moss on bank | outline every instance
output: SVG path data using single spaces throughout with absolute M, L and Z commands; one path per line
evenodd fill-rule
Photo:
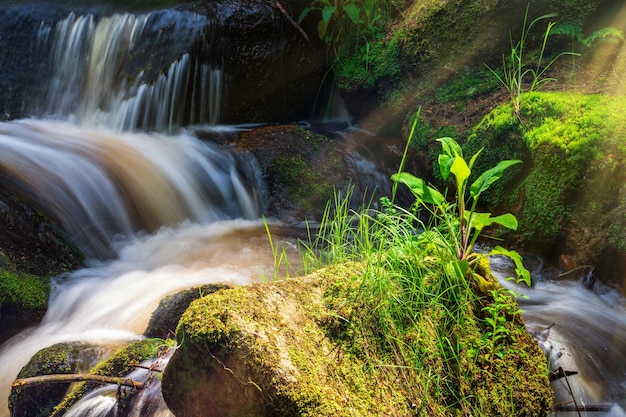
M 472 401 L 474 409 L 484 409 L 484 415 L 540 416 L 548 414 L 551 401 L 545 358 L 532 338 L 524 331 L 515 332 L 511 341 L 510 352 L 501 359 L 489 356 L 471 346 L 479 346 L 484 329 L 480 327 L 481 318 L 470 313 L 463 327 L 449 328 L 446 309 L 434 309 L 423 313 L 421 326 L 406 334 L 405 343 L 414 346 L 415 358 L 400 358 L 384 337 L 374 331 L 380 325 L 369 322 L 381 298 L 357 298 L 363 291 L 361 276 L 364 272 L 364 264 L 348 263 L 321 270 L 307 277 L 268 284 L 258 284 L 221 291 L 193 302 L 181 319 L 177 332 L 181 346 L 172 359 L 163 377 L 163 393 L 168 405 L 177 415 L 276 416 L 466 415 L 467 404 L 458 403 L 447 390 L 452 386 Z M 438 345 L 442 339 L 437 336 L 442 331 L 450 332 L 444 341 L 465 345 L 463 362 L 452 369 L 439 352 L 447 347 Z
M 500 106 L 492 112 L 474 129 L 465 146 L 469 155 L 480 148 L 484 149 L 477 163 L 478 173 L 502 159 L 524 159 L 524 167 L 511 174 L 491 192 L 489 202 L 490 206 L 509 206 L 519 219 L 521 235 L 525 242 L 543 242 L 543 247 L 552 247 L 559 242 L 563 243 L 568 251 L 576 252 L 579 263 L 592 262 L 606 249 L 622 252 L 626 251 L 626 236 L 622 233 L 626 226 L 626 197 L 625 192 L 626 168 L 620 161 L 626 160 L 626 97 L 553 92 L 549 93 L 527 93 L 522 96 L 520 118 L 516 117 L 511 104 Z
M 50 278 L 41 277 L 16 270 L 10 263 L 4 254 L 0 250 L 0 317 L 5 316 L 20 320 L 27 323 L 43 316 L 47 308 L 50 289 Z

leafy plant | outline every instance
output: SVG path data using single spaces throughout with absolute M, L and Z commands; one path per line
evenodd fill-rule
M 438 159 L 441 174 L 445 181 L 453 175 L 456 185 L 456 204 L 449 204 L 444 195 L 435 188 L 427 184 L 424 180 L 406 172 L 402 172 L 392 176 L 393 181 L 405 184 L 416 198 L 418 206 L 426 208 L 447 230 L 454 246 L 460 268 L 466 270 L 469 265 L 477 257 L 473 253 L 473 246 L 484 228 L 493 224 L 498 224 L 513 230 L 517 229 L 517 219 L 511 214 L 506 214 L 494 217 L 489 213 L 476 212 L 479 196 L 485 191 L 496 181 L 501 178 L 506 169 L 521 162 L 520 160 L 507 160 L 499 162 L 496 166 L 484 172 L 469 186 L 469 201 L 466 197 L 468 182 L 473 165 L 482 149 L 475 153 L 468 162 L 464 159 L 461 147 L 454 139 L 447 137 L 437 139 L 442 145 L 443 150 Z
M 386 1 L 364 0 L 313 0 L 310 6 L 303 10 L 300 15 L 298 21 L 302 22 L 311 12 L 318 11 L 322 15 L 317 24 L 318 37 L 332 47 L 340 47 L 351 37 L 360 32 L 365 32 L 371 34 L 381 32 L 389 17 L 388 12 L 389 6 Z
M 482 309 L 488 314 L 484 319 L 488 326 L 489 330 L 484 333 L 483 337 L 483 341 L 486 345 L 490 353 L 502 359 L 509 352 L 501 348 L 502 344 L 498 343 L 503 339 L 507 337 L 511 334 L 511 330 L 507 325 L 508 321 L 507 314 L 513 313 L 513 309 L 508 296 L 501 288 L 490 291 L 494 301 Z
M 523 91 L 538 91 L 546 84 L 554 80 L 554 78 L 546 77 L 546 73 L 557 59 L 565 55 L 578 55 L 572 52 L 562 52 L 558 54 L 546 64 L 544 64 L 544 58 L 548 37 L 556 23 L 554 22 L 549 22 L 543 36 L 543 40 L 534 67 L 526 67 L 525 58 L 524 54 L 529 33 L 534 25 L 546 19 L 556 17 L 555 13 L 546 14 L 538 17 L 527 24 L 529 6 L 527 6 L 524 18 L 520 40 L 516 43 L 510 38 L 511 51 L 508 57 L 503 55 L 503 60 L 501 71 L 497 71 L 486 65 L 492 73 L 503 85 L 508 91 L 516 113 L 519 118 L 520 108 L 520 97 Z M 530 82 L 526 87 L 524 83 L 527 78 L 530 78 Z

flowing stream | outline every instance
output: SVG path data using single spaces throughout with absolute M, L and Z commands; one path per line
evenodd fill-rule
M 185 51 L 210 29 L 211 22 L 194 14 L 164 10 L 141 14 L 121 13 L 103 17 L 88 13 L 72 13 L 54 22 L 41 22 L 34 30 L 31 47 L 47 70 L 46 101 L 35 118 L 0 123 L 0 185 L 28 200 L 57 224 L 62 235 L 89 256 L 85 268 L 54 278 L 48 313 L 39 325 L 24 331 L 0 346 L 0 417 L 9 417 L 7 400 L 12 380 L 35 352 L 62 341 L 84 341 L 103 344 L 120 344 L 140 338 L 153 311 L 162 297 L 193 286 L 211 283 L 247 284 L 273 275 L 273 261 L 262 221 L 265 193 L 259 170 L 252 157 L 199 140 L 184 131 L 181 126 L 219 122 L 224 73 Z M 558 401 L 605 406 L 605 411 L 580 412 L 584 415 L 622 416 L 626 407 L 626 304 L 620 293 L 598 284 L 592 292 L 579 281 L 556 281 L 559 271 L 538 265 L 534 271 L 535 286 L 523 290 L 531 299 L 521 300 L 527 326 L 548 354 L 553 368 L 561 367 L 579 374 L 553 383 Z M 374 151 L 370 159 L 358 157 L 353 162 L 355 176 L 380 181 L 382 169 Z M 73 415 L 106 415 L 111 406 L 108 394 L 86 398 Z M 146 42 L 163 51 L 155 75 L 147 68 L 136 71 Z M 137 415 L 171 415 L 163 408 Z M 508 264 L 494 263 L 505 277 Z M 560 412 L 556 415 L 578 415 L 578 412 Z M 183 113 L 179 103 L 188 103 Z

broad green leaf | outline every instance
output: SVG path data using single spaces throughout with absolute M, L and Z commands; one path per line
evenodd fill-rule
M 517 230 L 518 223 L 516 217 L 509 213 L 494 217 L 491 217 L 491 213 L 471 213 L 473 214 L 466 213 L 466 220 L 469 220 L 471 214 L 472 222 L 471 226 L 475 228 L 479 232 L 485 227 L 492 225 L 494 223 L 501 225 L 508 228 L 512 230 Z
M 440 170 L 441 175 L 444 180 L 447 180 L 449 176 L 451 167 L 453 162 L 457 158 L 446 154 L 440 154 L 438 157 L 438 162 Z
M 353 23 L 356 24 L 359 22 L 359 10 L 357 6 L 353 3 L 350 3 L 343 6 L 343 9 Z
M 481 148 L 474 154 L 470 160 L 469 164 L 469 168 L 470 170 L 472 169 L 475 162 L 480 153 L 482 152 L 484 148 Z
M 517 276 L 517 281 L 521 281 L 520 280 L 530 287 L 532 283 L 530 273 L 523 265 L 522 259 L 521 255 L 517 252 L 512 250 L 508 250 L 499 246 L 494 247 L 488 255 L 490 256 L 495 255 L 503 255 L 508 257 L 514 261 L 515 265 L 515 269 Z
M 463 280 L 468 274 L 471 271 L 470 268 L 469 262 L 466 260 L 460 260 L 456 261 L 452 261 L 457 278 L 461 280 Z
M 437 139 L 442 145 L 443 150 L 444 154 L 451 156 L 456 156 L 463 157 L 462 149 L 458 143 L 453 139 L 449 137 L 443 137 Z
M 402 172 L 391 176 L 391 179 L 396 182 L 404 184 L 409 187 L 410 190 L 415 197 L 427 203 L 437 205 L 441 205 L 445 203 L 445 198 L 439 191 L 434 188 L 427 185 L 425 181 L 412 175 L 411 173 Z
M 322 20 L 326 23 L 328 23 L 335 12 L 337 8 L 336 6 L 330 6 L 328 5 L 323 8 L 322 13 Z
M 458 189 L 460 194 L 461 190 L 471 173 L 469 168 L 465 160 L 461 157 L 455 157 L 450 168 L 450 172 L 455 175 L 456 180 Z
M 470 195 L 476 198 L 484 191 L 488 189 L 493 183 L 502 177 L 503 173 L 510 166 L 523 162 L 519 160 L 505 160 L 500 162 L 494 167 L 486 171 L 471 185 L 470 190 Z
M 364 11 L 368 19 L 370 18 L 372 13 L 374 10 L 375 3 L 374 0 L 369 0 L 364 3 Z

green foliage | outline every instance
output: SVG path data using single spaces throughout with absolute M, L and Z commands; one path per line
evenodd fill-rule
M 318 37 L 332 47 L 339 56 L 342 48 L 351 42 L 362 37 L 368 39 L 383 32 L 389 21 L 391 5 L 386 1 L 364 0 L 313 0 L 310 6 L 303 10 L 298 19 L 300 23 L 312 12 L 319 13 L 319 19 L 317 25 Z
M 445 195 L 418 178 L 401 171 L 393 176 L 395 182 L 407 185 L 418 199 L 416 205 L 431 213 L 431 221 L 424 223 L 419 209 L 407 210 L 394 204 L 392 199 L 380 199 L 380 209 L 374 211 L 369 204 L 357 210 L 350 210 L 350 195 L 337 194 L 327 208 L 316 236 L 302 243 L 302 253 L 309 268 L 338 263 L 357 262 L 364 264 L 363 276 L 354 278 L 361 284 L 357 290 L 351 290 L 345 301 L 337 304 L 337 319 L 332 329 L 332 337 L 350 344 L 352 354 L 365 359 L 372 369 L 388 366 L 406 368 L 403 388 L 415 395 L 416 415 L 500 415 L 528 407 L 537 411 L 538 400 L 534 389 L 524 388 L 534 399 L 524 405 L 523 395 L 515 391 L 521 386 L 509 370 L 524 366 L 513 362 L 530 360 L 531 354 L 508 355 L 509 351 L 519 352 L 524 333 L 513 299 L 500 289 L 494 302 L 491 291 L 500 288 L 495 278 L 489 274 L 487 257 L 472 252 L 471 247 L 482 230 L 493 223 L 515 228 L 516 221 L 511 215 L 497 216 L 476 212 L 474 205 L 483 192 L 489 188 L 514 161 L 506 161 L 487 171 L 471 184 L 468 179 L 477 154 L 467 164 L 457 143 L 449 137 L 439 140 L 443 147 L 440 163 L 443 177 L 456 180 L 455 190 L 460 196 L 455 203 L 447 203 Z M 512 256 L 519 268 L 515 281 L 526 282 L 530 278 L 518 254 L 497 247 L 493 254 Z M 412 127 L 411 137 L 416 131 L 417 118 Z M 375 335 L 373 341 L 365 335 Z
M 22 318 L 31 315 L 37 316 L 43 314 L 47 308 L 50 289 L 50 279 L 37 276 L 16 271 L 6 262 L 6 258 L 0 252 L 0 310 L 9 307 Z
M 592 48 L 600 42 L 617 42 L 625 40 L 624 33 L 620 30 L 613 27 L 605 27 L 597 30 L 585 37 L 583 34 L 583 29 L 582 25 L 573 23 L 561 23 L 554 26 L 551 32 L 552 35 L 560 35 L 565 36 L 571 39 L 573 43 L 577 42 L 588 48 Z
M 500 84 L 493 76 L 492 72 L 485 68 L 478 68 L 472 70 L 451 82 L 440 87 L 435 92 L 435 97 L 439 102 L 444 103 L 456 102 L 460 105 L 470 100 L 496 91 Z
M 555 22 L 549 22 L 543 36 L 543 41 L 533 67 L 527 67 L 525 55 L 525 50 L 529 33 L 535 24 L 539 23 L 543 20 L 553 18 L 556 14 L 547 14 L 537 17 L 528 24 L 528 11 L 529 5 L 527 7 L 524 18 L 520 40 L 516 43 L 510 38 L 511 51 L 508 57 L 503 56 L 503 61 L 501 69 L 501 73 L 488 66 L 487 67 L 508 91 L 517 115 L 520 113 L 520 100 L 522 92 L 527 91 L 538 91 L 546 84 L 555 79 L 545 76 L 548 70 L 556 60 L 565 55 L 574 55 L 574 52 L 564 52 L 560 53 L 546 64 L 543 62 L 546 49 L 547 41 Z M 530 82 L 526 88 L 525 84 L 527 78 L 530 78 Z
M 395 84 L 399 83 L 401 76 L 401 69 L 399 63 L 400 52 L 398 39 L 395 38 L 390 41 L 386 41 L 381 39 L 373 39 L 357 45 L 352 53 L 347 54 L 336 60 L 334 69 L 337 83 L 340 88 L 349 89 L 356 84 L 361 85 L 367 88 L 374 88 L 379 81 L 383 80 L 388 83 Z
M 405 172 L 392 176 L 393 180 L 407 185 L 417 200 L 417 206 L 424 206 L 433 217 L 439 221 L 448 232 L 455 249 L 459 263 L 455 268 L 467 269 L 461 261 L 472 259 L 473 246 L 484 228 L 495 223 L 514 230 L 517 228 L 517 221 L 513 215 L 509 214 L 493 217 L 488 213 L 480 213 L 476 211 L 480 195 L 491 187 L 493 183 L 500 179 L 507 168 L 522 162 L 518 160 L 508 160 L 499 162 L 496 166 L 482 173 L 469 187 L 469 201 L 466 196 L 467 187 L 473 165 L 481 151 L 476 152 L 471 158 L 468 164 L 463 157 L 463 153 L 459 144 L 451 138 L 439 138 L 444 151 L 437 158 L 443 180 L 454 177 L 456 186 L 455 194 L 456 198 L 456 205 L 449 205 L 442 193 L 430 186 L 423 180 Z
M 317 19 L 317 30 L 319 38 L 328 45 L 331 56 L 331 65 L 337 81 L 342 88 L 348 88 L 355 83 L 361 83 L 368 87 L 373 87 L 377 81 L 385 78 L 391 82 L 397 82 L 400 76 L 400 68 L 398 64 L 399 48 L 397 40 L 389 42 L 382 40 L 390 25 L 392 13 L 396 7 L 392 1 L 384 0 L 312 0 L 311 5 L 303 10 L 298 19 L 299 23 L 310 16 Z

